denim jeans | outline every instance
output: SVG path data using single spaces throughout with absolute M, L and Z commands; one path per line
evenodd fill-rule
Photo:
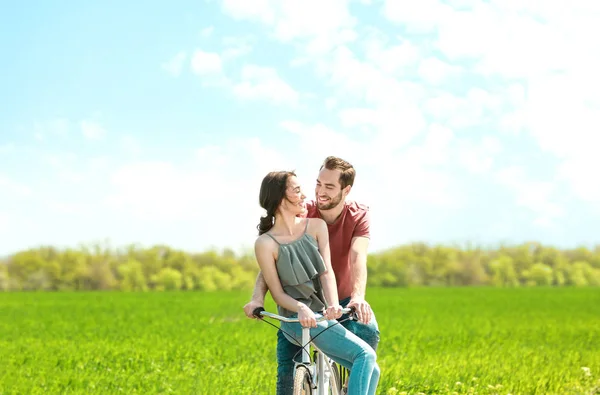
M 301 362 L 301 349 L 295 342 L 291 343 L 280 329 L 277 334 L 278 335 L 277 350 L 277 360 L 278 364 L 277 373 L 277 395 L 285 395 L 292 394 L 293 390 L 293 381 L 294 357 L 297 362 Z M 336 326 L 338 331 L 344 329 L 355 335 L 371 347 L 373 351 L 376 351 L 380 338 L 380 334 L 375 316 L 374 315 L 368 324 L 364 324 L 353 320 L 347 320 Z M 319 347 L 319 340 L 327 339 L 328 333 L 334 331 L 333 327 L 321 335 L 315 340 L 315 344 Z M 330 355 L 327 348 L 320 348 L 333 359 L 342 365 L 347 367 L 342 361 L 335 358 L 335 349 Z M 297 329 L 298 343 L 301 343 L 301 328 L 300 324 L 296 323 Z M 346 307 L 351 298 L 347 298 L 340 302 L 341 306 Z M 311 329 L 311 337 L 314 337 L 317 332 L 312 331 L 321 331 L 320 327 Z M 282 323 L 282 328 L 286 331 L 292 333 L 287 328 L 290 323 Z M 334 347 L 341 349 L 348 347 L 343 344 L 334 344 Z M 348 315 L 343 315 L 338 321 L 346 319 Z M 376 366 L 377 381 L 380 369 Z M 350 346 L 351 349 L 354 350 L 354 346 Z

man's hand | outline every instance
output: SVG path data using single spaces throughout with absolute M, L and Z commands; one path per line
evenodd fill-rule
M 342 313 L 342 309 L 341 305 L 337 305 L 331 306 L 327 308 L 324 314 L 325 317 L 329 320 L 333 320 L 339 318 L 343 315 Z
M 346 307 L 355 307 L 359 322 L 365 324 L 369 323 L 373 315 L 372 310 L 369 304 L 362 298 L 352 298 Z
M 243 309 L 247 317 L 252 319 L 256 319 L 257 317 L 253 315 L 253 312 L 256 308 L 265 306 L 264 305 L 264 301 L 256 300 L 252 300 L 246 304 Z

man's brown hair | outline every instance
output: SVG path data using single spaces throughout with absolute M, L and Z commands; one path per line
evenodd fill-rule
M 350 163 L 346 161 L 341 158 L 333 156 L 328 156 L 324 161 L 320 169 L 321 171 L 324 167 L 329 170 L 338 170 L 341 172 L 339 180 L 342 189 L 349 185 L 353 186 L 354 181 L 356 172 L 354 168 Z

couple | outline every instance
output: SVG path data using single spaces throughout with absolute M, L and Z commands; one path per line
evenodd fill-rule
M 379 330 L 371 308 L 365 300 L 367 247 L 370 235 L 368 207 L 345 200 L 354 183 L 355 172 L 352 165 L 338 157 L 327 157 L 321 166 L 315 190 L 316 201 L 305 205 L 305 198 L 294 172 L 285 171 L 271 172 L 263 179 L 258 202 L 267 213 L 258 224 L 259 236 L 255 243 L 255 253 L 260 269 L 252 299 L 243 309 L 250 319 L 254 309 L 263 306 L 265 293 L 270 290 L 280 315 L 299 318 L 300 323 L 281 323 L 281 329 L 295 337 L 290 340 L 282 330 L 278 331 L 277 355 L 278 365 L 277 394 L 292 393 L 294 357 L 300 348 L 297 344 L 301 344 L 301 326 L 310 327 L 312 339 L 327 327 L 328 329 L 313 341 L 328 356 L 350 370 L 348 394 L 374 394 L 379 380 L 380 371 L 376 361 L 376 351 L 379 340 Z M 340 324 L 335 320 L 341 317 L 341 308 L 353 306 L 357 309 L 358 321 L 347 320 Z M 324 311 L 327 321 L 316 322 L 314 312 Z

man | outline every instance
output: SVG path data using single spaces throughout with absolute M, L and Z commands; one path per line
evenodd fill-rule
M 340 323 L 368 343 L 376 352 L 380 334 L 375 317 L 365 298 L 367 275 L 367 253 L 370 235 L 370 218 L 367 206 L 353 202 L 347 202 L 346 198 L 350 192 L 354 182 L 355 171 L 352 165 L 340 158 L 331 156 L 326 158 L 320 169 L 315 190 L 316 201 L 307 203 L 307 216 L 311 218 L 317 217 L 324 219 L 328 226 L 332 267 L 336 278 L 339 300 L 342 307 L 355 306 L 359 322 L 347 320 Z M 293 388 L 293 373 L 294 363 L 293 359 L 300 347 L 289 342 L 280 330 L 278 334 L 277 355 L 278 364 L 277 391 L 278 395 L 291 393 Z M 245 314 L 250 318 L 256 318 L 251 314 L 255 308 L 264 306 L 264 298 L 268 289 L 261 273 L 259 272 L 251 301 L 244 306 Z M 347 317 L 342 316 L 340 321 Z

